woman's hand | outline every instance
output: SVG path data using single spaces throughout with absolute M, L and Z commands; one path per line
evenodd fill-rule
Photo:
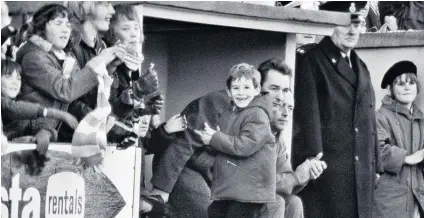
M 176 114 L 169 119 L 164 126 L 165 131 L 169 134 L 171 134 L 177 132 L 184 131 L 187 127 L 187 122 L 185 116 L 181 116 L 180 114 Z
M 423 161 L 424 159 L 424 149 L 423 149 L 421 150 L 420 150 L 416 152 L 411 155 L 405 157 L 404 163 L 410 165 L 415 165 Z

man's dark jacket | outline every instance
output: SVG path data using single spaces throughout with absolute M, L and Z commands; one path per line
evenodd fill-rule
M 293 142 L 293 150 L 294 166 L 298 166 L 306 159 L 323 152 L 322 160 L 326 162 L 328 167 L 316 181 L 311 181 L 300 194 L 305 206 L 305 217 L 358 217 L 363 218 L 371 216 L 376 171 L 382 171 L 379 159 L 376 132 L 375 103 L 375 96 L 369 72 L 365 64 L 352 49 L 351 56 L 352 69 L 342 56 L 340 50 L 335 46 L 330 37 L 326 37 L 318 44 L 306 45 L 298 50 L 295 80 L 295 100 Z

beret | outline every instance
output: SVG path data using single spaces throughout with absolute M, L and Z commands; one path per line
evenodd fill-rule
M 405 73 L 412 73 L 416 75 L 417 75 L 417 68 L 415 64 L 413 62 L 404 60 L 406 61 L 400 61 L 396 63 L 388 69 L 383 77 L 381 85 L 381 88 L 384 89 L 388 86 L 392 84 L 395 79 L 400 75 L 404 74 Z

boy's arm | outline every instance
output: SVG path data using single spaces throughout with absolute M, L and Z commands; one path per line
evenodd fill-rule
M 267 114 L 261 109 L 256 111 L 247 117 L 241 126 L 240 135 L 234 136 L 227 135 L 219 131 L 213 134 L 210 142 L 210 146 L 216 150 L 226 154 L 231 155 L 242 157 L 246 157 L 250 156 L 259 150 L 264 146 L 266 141 L 272 138 L 269 119 Z
M 42 117 L 44 108 L 38 104 L 29 102 L 21 101 L 15 101 L 6 97 L 2 97 L 1 100 L 1 107 L 4 118 L 5 117 L 9 120 L 26 120 L 35 119 L 39 117 Z
M 175 133 L 171 134 L 169 134 L 165 131 L 164 127 L 165 123 L 163 123 L 157 128 L 150 131 L 150 137 L 146 137 L 145 141 L 144 139 L 143 147 L 147 150 L 147 154 L 152 154 L 163 153 L 167 148 L 175 139 Z

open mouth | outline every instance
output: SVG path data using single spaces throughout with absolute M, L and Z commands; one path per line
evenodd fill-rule
M 105 21 L 110 22 L 111 18 L 112 17 L 107 17 L 109 18 L 105 18 Z
M 239 101 L 244 101 L 248 99 L 248 97 L 236 97 L 235 99 Z

